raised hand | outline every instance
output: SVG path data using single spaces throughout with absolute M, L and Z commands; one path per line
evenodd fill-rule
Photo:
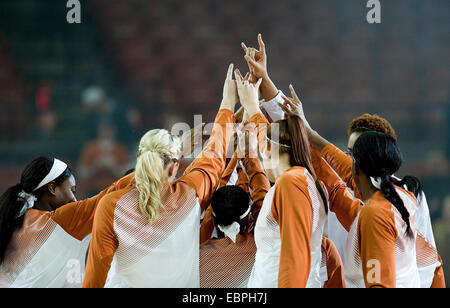
M 265 44 L 262 39 L 262 35 L 258 33 L 258 39 L 259 51 L 254 48 L 248 47 L 242 41 L 241 45 L 245 53 L 246 53 L 244 57 L 249 67 L 250 73 L 249 81 L 255 84 L 259 77 L 263 79 L 260 90 L 264 100 L 268 101 L 273 98 L 278 94 L 278 90 L 274 83 L 271 80 L 268 74 L 267 67 L 267 55 L 266 51 Z
M 250 81 L 254 83 L 260 78 L 268 78 L 267 67 L 267 57 L 264 43 L 262 39 L 262 35 L 258 33 L 258 37 L 259 51 L 251 47 L 247 47 L 245 43 L 242 42 L 241 45 L 243 49 L 246 54 L 244 57 L 248 63 L 249 69 L 251 74 Z
M 241 104 L 247 112 L 249 118 L 251 118 L 253 115 L 261 112 L 259 106 L 259 89 L 262 79 L 260 78 L 255 84 L 251 83 L 248 79 L 243 79 L 239 72 L 236 70 L 235 72 L 236 82 L 238 94 Z
M 279 105 L 283 110 L 286 114 L 288 116 L 292 115 L 296 115 L 300 117 L 303 121 L 307 128 L 311 128 L 305 117 L 303 109 L 302 104 L 295 91 L 292 85 L 290 83 L 289 87 L 292 97 L 290 98 L 283 95 L 282 98 L 284 99 L 284 103 L 279 103 Z
M 223 94 L 222 102 L 220 108 L 221 109 L 228 109 L 234 112 L 235 106 L 236 104 L 239 100 L 239 98 L 237 90 L 236 81 L 232 79 L 234 65 L 230 64 L 228 69 L 226 78 L 224 83 Z

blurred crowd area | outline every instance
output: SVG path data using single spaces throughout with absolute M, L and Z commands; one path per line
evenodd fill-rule
M 329 140 L 345 149 L 348 122 L 364 113 L 376 113 L 388 119 L 396 130 L 405 159 L 400 175 L 413 174 L 421 179 L 427 196 L 439 249 L 450 250 L 450 162 L 450 106 L 449 102 L 450 66 L 450 23 L 448 17 L 450 2 L 446 0 L 408 0 L 382 1 L 381 24 L 367 24 L 366 0 L 284 0 L 272 1 L 250 0 L 243 1 L 173 0 L 81 0 L 81 24 L 67 24 L 66 19 L 66 1 L 38 0 L 0 1 L 0 187 L 2 191 L 16 182 L 25 163 L 40 155 L 56 156 L 68 162 L 77 176 L 79 198 L 90 196 L 119 177 L 134 164 L 137 142 L 148 129 L 164 127 L 170 129 L 175 122 L 194 123 L 194 114 L 202 115 L 203 122 L 212 122 L 220 101 L 226 69 L 231 62 L 243 71 L 247 70 L 240 42 L 257 47 L 256 35 L 261 32 L 267 48 L 269 72 L 274 82 L 287 94 L 289 82 L 293 84 L 301 98 L 309 122 Z

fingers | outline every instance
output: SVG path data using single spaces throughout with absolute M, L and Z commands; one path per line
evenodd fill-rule
M 227 76 L 226 79 L 228 80 L 232 80 L 232 76 L 233 70 L 234 65 L 232 64 L 230 64 L 227 72 Z
M 256 49 L 252 48 L 248 48 L 248 55 L 252 58 L 250 59 L 255 59 L 255 55 L 257 51 Z
M 259 79 L 255 86 L 257 89 L 259 88 L 262 82 L 262 78 L 259 78 Z
M 238 80 L 238 83 L 242 83 L 243 81 L 243 79 L 241 75 L 239 70 L 237 69 L 233 71 L 235 72 L 235 78 L 237 82 Z
M 245 55 L 244 57 L 250 67 L 251 66 L 253 68 L 257 65 L 256 61 L 253 60 L 249 55 Z
M 278 104 L 283 111 L 287 114 L 290 114 L 291 112 L 291 110 L 283 104 L 282 103 L 278 103 Z
M 285 103 L 289 105 L 290 106 L 295 109 L 296 107 L 297 109 L 298 105 L 296 102 L 294 102 L 292 98 L 289 98 L 283 95 L 282 96 L 283 100 L 284 98 Z
M 292 96 L 296 101 L 300 102 L 300 100 L 297 95 L 291 83 L 289 86 L 289 88 Z
M 249 80 L 250 76 L 250 74 L 251 73 L 247 72 L 244 78 L 244 80 Z
M 265 53 L 265 45 L 262 39 L 262 35 L 260 34 L 258 34 L 258 41 L 259 47 L 261 52 Z
M 248 49 L 244 42 L 241 42 L 241 47 L 243 48 L 244 52 L 247 52 L 247 48 Z
M 239 69 L 234 70 L 238 72 L 237 73 L 242 81 L 243 80 L 245 79 L 243 78 Z

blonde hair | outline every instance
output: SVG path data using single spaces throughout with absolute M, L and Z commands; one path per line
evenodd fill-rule
M 139 208 L 142 214 L 146 216 L 151 222 L 157 219 L 159 212 L 163 207 L 160 197 L 160 194 L 166 179 L 164 177 L 164 169 L 171 161 L 178 161 L 181 149 L 181 142 L 179 138 L 171 135 L 167 130 L 161 129 L 155 129 L 149 131 L 141 138 L 137 153 L 137 159 L 135 171 L 135 176 L 136 186 L 139 192 Z

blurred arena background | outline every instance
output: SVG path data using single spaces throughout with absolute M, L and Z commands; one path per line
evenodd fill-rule
M 0 191 L 16 183 L 25 163 L 40 155 L 56 156 L 68 162 L 77 176 L 79 198 L 90 196 L 120 176 L 133 165 L 136 145 L 141 135 L 149 129 L 163 127 L 170 129 L 175 122 L 194 123 L 194 114 L 202 115 L 204 123 L 212 121 L 220 101 L 227 64 L 232 62 L 243 71 L 247 70 L 240 43 L 257 46 L 256 35 L 261 32 L 267 48 L 269 71 L 274 82 L 287 94 L 289 82 L 298 90 L 309 122 L 327 138 L 342 148 L 346 146 L 347 126 L 351 119 L 364 113 L 376 113 L 388 119 L 396 130 L 405 161 L 399 175 L 412 174 L 421 179 L 428 199 L 438 249 L 444 261 L 447 283 L 450 279 L 450 106 L 449 102 L 450 66 L 450 2 L 446 0 L 408 0 L 382 1 L 381 24 L 368 24 L 366 2 L 362 0 L 282 0 L 272 1 L 250 0 L 243 1 L 171 0 L 81 0 L 81 24 L 68 24 L 66 0 L 0 0 Z

